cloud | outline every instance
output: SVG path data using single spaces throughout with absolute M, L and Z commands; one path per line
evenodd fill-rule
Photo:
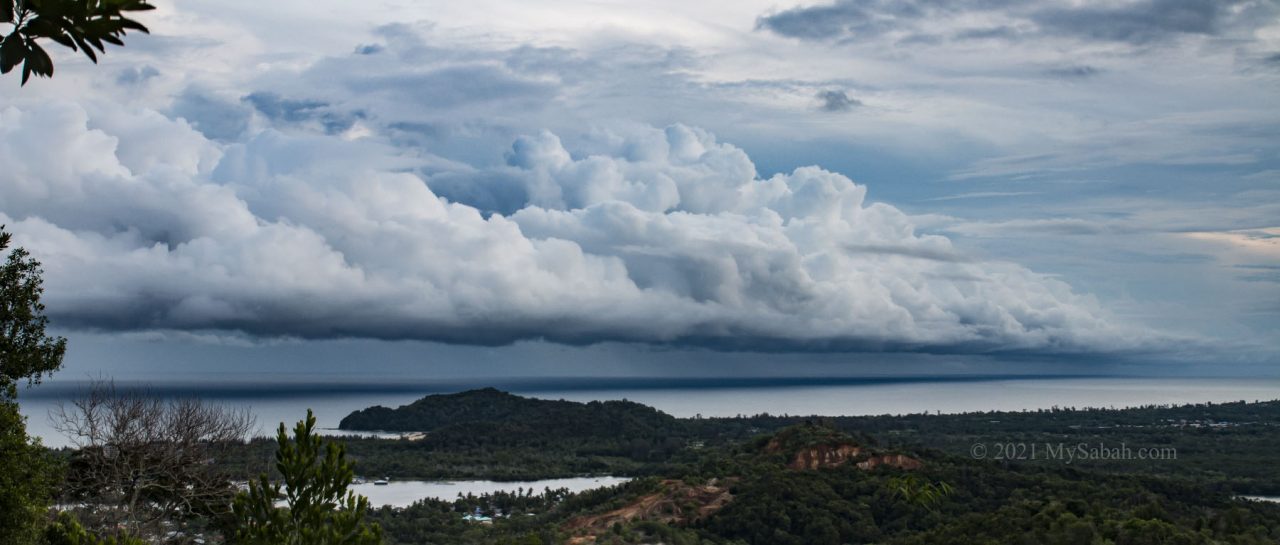
M 1251 254 L 1274 258 L 1280 258 L 1280 227 L 1262 228 L 1212 232 L 1193 232 L 1183 233 L 1184 237 L 1196 240 L 1207 241 L 1221 244 L 1227 247 Z
M 1242 280 L 1253 282 L 1259 282 L 1280 283 L 1280 265 L 1256 264 L 1238 264 L 1233 267 L 1247 272 L 1238 276 Z
M 1230 110 L 1195 114 L 1170 114 L 1127 122 L 1115 122 L 1080 130 L 1078 134 L 1055 141 L 1030 144 L 1027 153 L 978 160 L 951 175 L 951 179 L 1011 178 L 1022 179 L 1061 177 L 1065 173 L 1075 173 L 1141 165 L 1238 167 L 1264 164 L 1270 152 L 1260 147 L 1264 141 L 1275 139 L 1275 130 L 1271 127 L 1280 117 L 1269 112 Z M 1197 138 L 1187 138 L 1187 134 L 1196 134 Z
M 1144 43 L 1183 34 L 1209 35 L 1218 32 L 1225 19 L 1229 17 L 1232 2 L 1217 0 L 1148 0 L 1114 5 L 1081 5 L 1068 8 L 1056 7 L 1035 12 L 1031 17 L 1045 32 L 1067 35 L 1080 38 L 1138 43 Z
M 892 27 L 884 22 L 877 22 L 876 12 L 883 11 L 890 12 L 894 10 L 895 5 L 905 6 L 909 4 L 883 3 L 873 3 L 865 7 L 861 3 L 850 1 L 838 1 L 832 4 L 799 7 L 760 17 L 757 21 L 757 29 L 766 29 L 784 36 L 809 40 L 829 40 L 837 38 L 858 38 L 879 35 Z
M 954 2 L 871 0 L 837 0 L 833 3 L 799 7 L 763 15 L 757 19 L 757 27 L 783 36 L 811 41 L 860 42 L 887 36 L 913 43 L 930 43 L 982 39 L 998 39 L 1020 41 L 1050 37 L 1059 37 L 1088 42 L 1117 42 L 1139 45 L 1186 36 L 1215 36 L 1242 29 L 1253 29 L 1275 21 L 1280 9 L 1272 2 L 1204 0 L 1143 0 L 1128 2 L 1065 2 L 1053 1 L 1019 2 L 1000 0 L 963 0 Z
M 1026 191 L 983 191 L 979 192 L 970 192 L 943 196 L 926 199 L 923 201 L 934 202 L 962 200 L 1028 196 L 1033 195 L 1038 195 L 1040 192 Z
M 522 102 L 548 100 L 554 91 L 552 87 L 542 82 L 521 78 L 499 67 L 483 65 L 446 67 L 424 72 L 390 74 L 346 82 L 352 90 L 361 93 L 386 95 L 411 104 L 421 104 L 436 108 L 447 108 L 461 105 L 508 100 Z
M 236 139 L 247 131 L 252 114 L 250 110 L 230 100 L 217 96 L 213 93 L 196 87 L 190 87 L 175 98 L 170 109 L 171 114 L 184 119 L 211 140 L 230 141 Z
M 1250 181 L 1271 182 L 1280 182 L 1280 169 L 1267 169 L 1242 176 L 1242 178 Z
M 909 257 L 919 259 L 949 262 L 974 262 L 978 260 L 972 256 L 956 251 L 947 245 L 941 245 L 933 248 L 923 245 L 919 247 L 911 248 L 895 245 L 871 244 L 851 244 L 844 246 L 846 250 L 854 254 L 880 254 Z M 974 281 L 982 281 L 981 277 L 967 275 L 966 279 Z M 944 275 L 949 273 L 939 273 Z
M 1013 234 L 1045 234 L 1059 236 L 1085 236 L 1134 233 L 1136 228 L 1122 223 L 1075 218 L 1054 218 L 1052 219 L 1018 219 L 992 222 L 964 221 L 941 227 L 947 232 L 982 237 L 992 236 L 1001 237 Z
M 571 148 L 592 154 L 593 140 L 579 136 L 593 128 L 611 129 L 633 123 L 665 126 L 676 122 L 706 127 L 751 151 L 765 170 L 788 170 L 815 161 L 852 172 L 868 172 L 848 158 L 865 155 L 911 159 L 912 167 L 930 171 L 914 178 L 931 179 L 953 172 L 955 178 L 1037 178 L 1104 169 L 1118 165 L 1184 162 L 1228 166 L 1265 159 L 1274 134 L 1258 134 L 1259 125 L 1273 122 L 1271 99 L 1256 76 L 1234 71 L 1211 48 L 1172 43 L 1159 61 L 1117 54 L 1118 45 L 1095 46 L 1047 39 L 1017 44 L 989 43 L 895 45 L 916 30 L 888 32 L 882 41 L 849 45 L 860 49 L 816 48 L 806 43 L 781 44 L 757 34 L 749 38 L 785 48 L 768 54 L 738 43 L 717 54 L 677 44 L 656 45 L 623 37 L 546 45 L 531 39 L 493 40 L 491 35 L 473 36 L 439 26 L 398 24 L 376 27 L 372 38 L 352 35 L 350 45 L 337 44 L 323 58 L 283 53 L 252 55 L 223 64 L 265 66 L 250 82 L 218 79 L 211 89 L 177 102 L 201 98 L 225 109 L 225 117 L 191 107 L 183 112 L 200 130 L 225 141 L 244 117 L 283 125 L 306 124 L 332 131 L 391 136 L 399 146 L 473 164 L 501 161 L 501 149 L 518 137 L 549 129 L 564 137 Z M 1014 4 L 991 7 L 987 27 L 1022 14 Z M 312 105 L 303 121 L 288 121 L 279 105 Z M 1164 103 L 1121 91 L 1130 87 L 1158 89 Z M 891 185 L 887 196 L 915 198 L 909 183 Z M 851 124 L 832 114 L 848 107 L 859 110 L 858 123 Z M 945 17 L 926 26 L 944 28 L 966 18 Z M 1216 97 L 1229 93 L 1237 106 L 1227 110 Z M 171 79 L 185 70 L 157 63 Z M 254 107 L 246 97 L 275 101 Z M 768 59 L 786 57 L 786 66 L 773 66 Z M 876 108 L 856 108 L 858 99 L 874 103 Z
M 254 92 L 245 96 L 242 100 L 255 108 L 255 110 L 277 124 L 303 124 L 313 122 L 319 124 L 325 132 L 332 134 L 342 133 L 352 128 L 356 121 L 363 116 L 359 111 L 351 113 L 332 110 L 327 102 L 311 99 L 289 99 L 272 92 Z
M 1095 67 L 1086 65 L 1071 65 L 1052 68 L 1045 70 L 1045 74 L 1052 77 L 1064 79 L 1079 79 L 1092 77 L 1102 72 L 1101 70 Z
M 820 102 L 819 110 L 830 112 L 840 112 L 849 111 L 858 106 L 862 105 L 861 101 L 849 97 L 844 90 L 824 90 L 817 93 L 817 97 Z
M 160 72 L 155 67 L 148 65 L 143 66 L 127 68 L 120 71 L 117 76 L 116 81 L 119 85 L 126 86 L 136 86 L 141 85 L 153 78 L 160 76 Z
M 353 141 L 322 132 L 263 130 L 228 143 L 211 140 L 188 123 L 146 109 L 121 112 L 56 101 L 0 110 L 0 159 L 6 166 L 0 219 L 45 263 L 49 313 L 61 327 L 116 331 L 225 331 L 259 337 L 416 339 L 471 344 L 502 344 L 529 339 L 578 344 L 612 341 L 749 350 L 871 350 L 937 352 L 1091 353 L 1148 349 L 1159 335 L 1116 320 L 1091 297 L 1075 293 L 1064 283 L 1011 263 L 979 261 L 956 249 L 946 237 L 917 234 L 912 218 L 890 205 L 866 201 L 866 187 L 815 166 L 762 178 L 745 152 L 700 129 L 678 125 L 598 134 L 591 154 L 572 152 L 550 131 L 516 139 L 502 164 L 480 167 L 436 162 L 428 174 L 414 166 L 430 160 L 371 137 Z

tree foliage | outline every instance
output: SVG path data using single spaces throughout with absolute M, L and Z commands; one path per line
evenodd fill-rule
M 0 266 L 0 395 L 11 398 L 16 394 L 15 387 L 20 380 L 36 381 L 60 367 L 65 352 L 66 340 L 46 335 L 45 330 L 48 320 L 44 313 L 45 306 L 39 301 L 43 291 L 40 263 L 32 258 L 24 248 L 15 248 L 8 256 L 4 264 Z M 0 253 L 9 247 L 11 236 L 0 227 Z M 1 7 L 8 0 L 0 0 Z
M 279 426 L 277 437 L 276 468 L 282 477 L 282 482 L 271 483 L 265 474 L 249 484 L 249 489 L 235 498 L 234 511 L 239 524 L 236 533 L 236 542 L 260 545 L 378 545 L 383 537 L 380 526 L 363 522 L 369 509 L 368 499 L 347 490 L 354 478 L 354 464 L 346 459 L 344 449 L 340 444 L 323 442 L 314 432 L 316 420 L 309 409 L 306 418 L 295 426 L 293 439 L 289 438 L 283 423 Z M 275 506 L 278 499 L 284 499 L 286 507 Z
M 941 501 L 953 492 L 953 488 L 946 482 L 931 482 L 920 478 L 915 474 L 904 474 L 890 479 L 887 484 L 890 489 L 902 499 L 909 503 L 919 505 L 931 510 Z
M 741 545 L 838 545 L 846 543 L 901 545 L 996 543 L 1122 545 L 1166 543 L 1251 545 L 1280 543 L 1280 505 L 1232 499 L 1240 493 L 1274 496 L 1280 493 L 1274 458 L 1280 442 L 1280 401 L 1135 408 L 824 418 L 757 415 L 746 418 L 648 419 L 638 408 L 614 415 L 601 404 L 593 408 L 528 402 L 484 391 L 427 398 L 406 408 L 362 410 L 347 421 L 367 430 L 385 424 L 428 433 L 422 440 L 344 439 L 361 472 L 403 478 L 503 478 L 512 467 L 535 472 L 522 478 L 564 477 L 560 471 L 596 460 L 610 464 L 587 472 L 679 479 L 687 483 L 730 482 L 731 502 L 695 521 L 681 520 L 666 509 L 637 509 L 645 515 L 592 534 L 598 545 L 643 543 Z M 407 508 L 381 508 L 374 513 L 390 544 L 508 545 L 533 539 L 562 544 L 580 528 L 570 521 L 630 506 L 654 506 L 639 500 L 651 492 L 619 488 L 536 501 L 502 495 L 446 501 L 425 500 Z M 969 447 L 995 437 L 1040 444 L 1115 443 L 1176 447 L 1177 460 L 1108 460 L 1104 463 L 1055 460 L 974 460 Z M 816 469 L 795 470 L 790 463 L 798 452 L 848 443 L 873 451 L 908 453 L 924 465 L 911 471 L 886 465 L 865 469 L 852 462 Z M 641 459 L 597 458 L 649 429 L 681 439 L 675 451 Z M 477 509 L 493 519 L 491 524 L 470 523 L 461 517 Z M 679 511 L 707 507 L 695 502 Z M 595 428 L 606 420 L 612 432 Z
M 45 529 L 44 538 L 48 545 L 146 545 L 146 542 L 140 539 L 128 536 L 101 537 L 86 530 L 73 516 L 66 512 L 60 512 L 55 521 Z
M 40 298 L 42 293 L 40 265 L 24 250 L 18 247 L 9 254 L 6 262 L 0 266 L 0 543 L 18 545 L 32 542 L 37 538 L 57 483 L 58 464 L 40 444 L 27 436 L 24 419 L 20 413 L 15 399 L 17 391 L 16 384 L 23 379 L 34 381 L 60 367 L 66 341 L 45 335 L 46 320 Z M 8 248 L 11 238 L 0 226 L 0 253 Z
M 155 9 L 147 0 L 0 0 L 0 23 L 11 23 L 14 29 L 0 43 L 0 73 L 9 73 L 19 64 L 23 64 L 22 85 L 32 76 L 52 77 L 54 70 L 52 59 L 39 43 L 41 39 L 47 39 L 84 54 L 93 62 L 97 63 L 97 53 L 105 52 L 106 44 L 124 46 L 122 39 L 130 29 L 148 34 L 148 29 L 137 21 L 126 17 L 127 13 Z
M 40 443 L 29 440 L 25 430 L 25 422 L 18 410 L 17 403 L 10 399 L 0 399 L 0 543 L 8 545 L 19 545 L 35 543 L 58 482 L 58 463 Z

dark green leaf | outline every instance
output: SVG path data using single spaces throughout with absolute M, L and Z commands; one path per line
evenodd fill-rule
M 71 10 L 80 7 L 81 2 L 68 2 L 64 1 L 44 2 L 38 2 L 34 3 L 29 1 L 25 3 L 27 7 L 41 16 L 53 19 L 58 19 L 63 18 L 71 14 Z
M 7 73 L 23 63 L 23 82 L 28 81 L 31 76 L 50 76 L 53 71 L 53 64 L 48 54 L 41 48 L 35 46 L 37 40 L 46 38 L 74 51 L 79 50 L 92 61 L 97 62 L 98 53 L 105 53 L 107 44 L 123 46 L 125 36 L 131 31 L 149 33 L 149 29 L 138 21 L 125 17 L 124 13 L 146 11 L 156 8 L 146 0 L 0 0 L 0 22 L 11 22 L 20 18 L 24 21 L 22 28 L 16 30 L 18 37 L 0 44 L 0 71 Z
M 72 34 L 71 37 L 80 47 L 80 49 L 92 62 L 97 63 L 97 58 L 96 54 L 90 46 L 77 34 Z
M 54 69 L 52 60 L 45 50 L 37 42 L 31 42 L 31 48 L 27 55 L 27 64 L 34 64 L 31 71 L 36 75 L 44 77 L 52 77 Z
M 149 33 L 149 29 L 143 25 L 133 20 L 127 19 L 122 19 L 120 23 L 122 27 L 137 30 L 144 33 Z
M 26 48 L 22 36 L 15 32 L 6 38 L 0 45 L 0 73 L 8 73 L 24 59 L 26 55 Z
M 37 17 L 27 22 L 24 33 L 31 37 L 51 37 L 63 31 L 51 20 L 44 17 Z
M 65 33 L 60 32 L 48 37 L 61 45 L 62 45 L 75 51 L 77 47 L 74 41 Z

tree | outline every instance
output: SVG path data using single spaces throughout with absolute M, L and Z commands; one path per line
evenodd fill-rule
M 0 396 L 11 398 L 16 397 L 16 386 L 19 381 L 37 382 L 44 376 L 59 368 L 65 352 L 66 339 L 47 336 L 45 330 L 48 320 L 44 315 L 44 305 L 39 301 L 43 291 L 40 263 L 31 258 L 24 248 L 16 248 L 9 254 L 5 263 L 0 267 L 0 391 Z M 0 253 L 11 243 L 11 235 L 0 226 Z M 0 0 L 1 7 L 9 0 Z
M 7 74 L 19 64 L 23 64 L 22 85 L 33 75 L 51 77 L 54 71 L 53 61 L 37 41 L 46 38 L 75 51 L 82 51 L 92 62 L 97 63 L 97 54 L 93 51 L 105 52 L 105 44 L 124 46 L 122 39 L 130 29 L 149 34 L 145 26 L 125 16 L 129 12 L 143 11 L 155 9 L 145 0 L 0 0 L 0 23 L 9 23 L 14 28 L 0 43 L 0 73 Z
M 940 481 L 936 483 L 927 481 L 919 478 L 914 474 L 906 474 L 906 475 L 894 477 L 889 480 L 887 484 L 890 490 L 896 495 L 908 503 L 922 506 L 929 510 L 933 511 L 938 503 L 953 493 L 953 488 L 950 484 Z
M 65 511 L 59 513 L 55 521 L 45 529 L 44 538 L 48 545 L 148 545 L 141 539 L 125 536 L 116 536 L 105 538 L 90 533 L 72 516 Z
M 26 436 L 25 420 L 20 413 L 16 401 L 17 383 L 24 379 L 32 383 L 61 366 L 66 340 L 45 335 L 46 320 L 40 300 L 42 289 L 40 264 L 29 257 L 25 250 L 17 248 L 9 254 L 5 263 L 0 266 L 0 544 L 22 544 L 34 542 L 43 523 L 57 482 L 58 464 L 40 444 Z M 12 238 L 0 225 L 0 253 L 7 249 Z
M 363 519 L 369 509 L 368 499 L 347 490 L 354 477 L 354 464 L 346 459 L 344 447 L 332 442 L 325 443 L 314 432 L 316 420 L 309 409 L 306 419 L 297 423 L 294 429 L 294 437 L 291 441 L 282 422 L 277 430 L 276 467 L 282 477 L 283 484 L 270 482 L 265 474 L 250 482 L 248 490 L 235 498 L 234 511 L 239 524 L 236 536 L 237 543 L 257 545 L 376 545 L 381 543 L 382 531 L 379 525 L 365 523 Z M 283 497 L 286 507 L 276 507 L 276 501 Z
M 234 477 L 220 461 L 247 438 L 256 425 L 249 412 L 205 403 L 196 398 L 164 399 L 145 391 L 118 391 L 111 382 L 97 381 L 69 405 L 63 403 L 52 414 L 55 428 L 68 437 L 77 450 L 71 457 L 65 491 L 86 524 L 105 535 L 122 529 L 130 535 L 146 538 L 160 537 L 177 528 L 190 537 L 209 527 L 231 522 L 231 502 L 235 495 Z
M 26 436 L 25 422 L 14 400 L 0 398 L 0 543 L 11 545 L 34 544 L 45 521 L 47 511 L 58 482 L 58 464 L 46 449 Z

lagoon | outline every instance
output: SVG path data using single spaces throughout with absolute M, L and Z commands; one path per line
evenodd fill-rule
M 625 477 L 601 477 L 581 477 L 511 482 L 481 481 L 393 481 L 385 485 L 376 485 L 371 482 L 352 485 L 350 490 L 368 498 L 372 506 L 405 507 L 421 499 L 428 498 L 451 501 L 459 495 L 476 495 L 489 494 L 501 491 L 514 493 L 520 490 L 533 490 L 533 494 L 540 494 L 546 489 L 568 488 L 570 492 L 575 492 L 617 485 L 630 481 Z

